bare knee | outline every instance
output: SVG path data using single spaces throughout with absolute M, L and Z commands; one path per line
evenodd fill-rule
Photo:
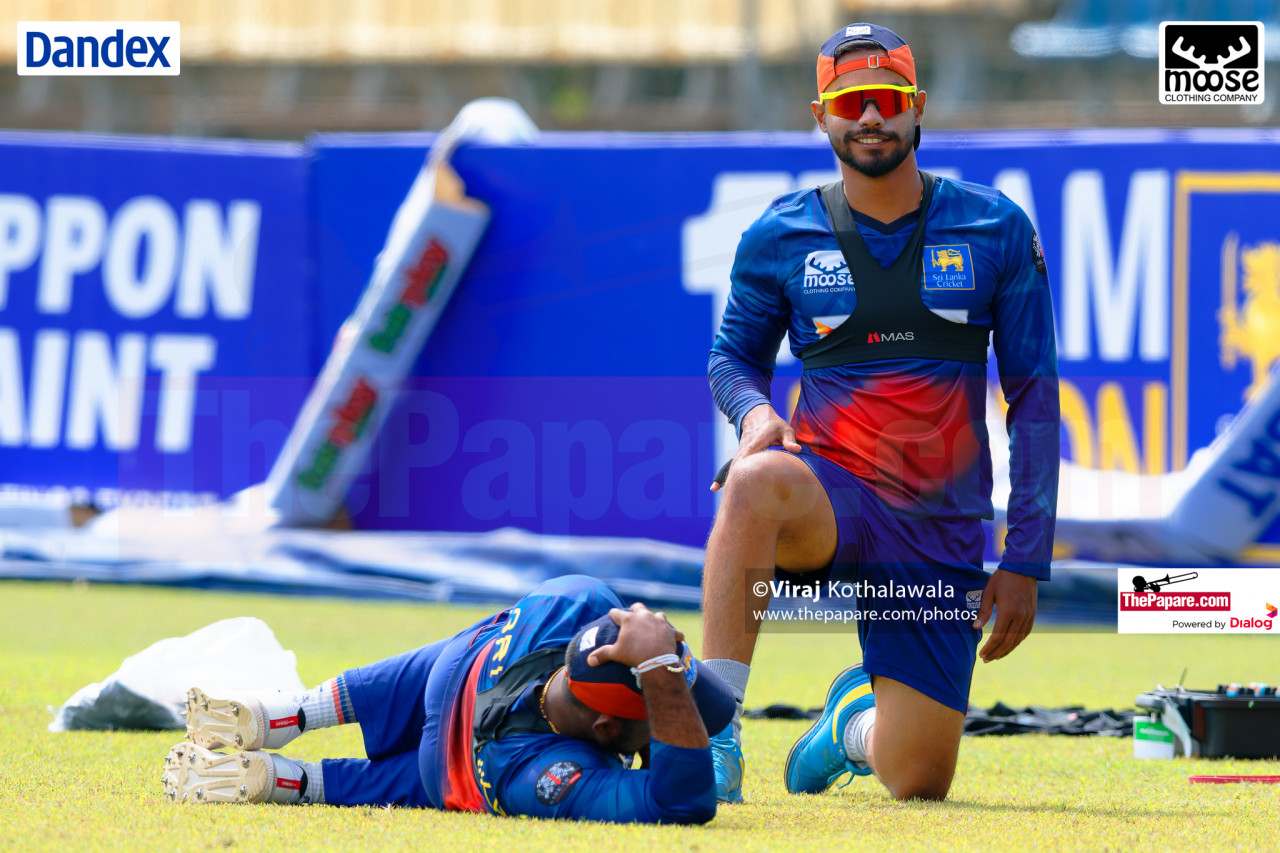
M 725 484 L 726 492 L 726 499 L 748 495 L 776 492 L 779 478 L 785 475 L 781 459 L 776 451 L 760 451 L 744 458 L 735 460 L 731 467 Z
M 878 777 L 894 798 L 898 800 L 918 800 L 940 801 L 946 798 L 955 773 L 957 755 L 955 751 L 939 744 L 927 745 L 918 742 L 907 745 L 898 745 L 899 749 L 888 749 L 882 740 L 872 758 Z
M 818 503 L 825 500 L 825 490 L 807 465 L 790 454 L 774 451 L 761 451 L 734 462 L 727 480 L 724 502 L 724 511 L 734 514 L 749 514 L 762 520 L 779 523 L 793 519 L 813 510 Z
M 877 710 L 876 723 L 872 731 L 870 758 L 879 778 L 895 799 L 940 801 L 947 797 L 954 776 L 963 729 L 964 715 L 960 710 L 947 706 L 903 683 L 886 677 L 876 676 L 873 681 Z
M 894 780 L 894 784 L 885 783 L 892 796 L 899 801 L 913 800 L 942 801 L 947 797 L 952 779 L 949 775 L 945 778 L 921 776 L 911 778 Z

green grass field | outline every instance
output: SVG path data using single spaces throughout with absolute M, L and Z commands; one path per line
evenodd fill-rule
M 112 673 L 125 657 L 164 637 L 182 635 L 218 619 L 249 614 L 268 622 L 284 646 L 297 652 L 301 680 L 312 685 L 343 670 L 452 633 L 481 616 L 480 608 L 221 594 L 165 589 L 0 582 L 0 849 L 320 850 L 409 849 L 626 850 L 642 848 L 708 851 L 862 849 L 1276 849 L 1280 785 L 1188 785 L 1187 775 L 1198 773 L 1280 773 L 1278 762 L 1135 761 L 1130 739 L 1043 737 L 966 739 L 950 799 L 944 803 L 896 803 L 870 778 L 818 797 L 786 795 L 780 773 L 787 751 L 807 722 L 747 721 L 747 805 L 723 808 L 707 827 L 633 827 L 510 819 L 403 809 L 259 806 L 181 807 L 162 797 L 159 779 L 165 751 L 181 737 L 173 733 L 48 733 L 49 712 L 82 686 Z M 972 699 L 979 703 L 1131 707 L 1134 695 L 1160 681 L 1171 685 L 1186 665 L 1192 687 L 1251 680 L 1280 681 L 1280 641 L 1270 636 L 1151 637 L 1043 628 L 1005 661 L 977 666 Z M 777 633 L 764 636 L 755 662 L 749 707 L 778 702 L 807 706 L 820 704 L 832 675 L 859 655 L 853 633 Z M 307 759 L 363 755 L 357 726 L 311 732 L 284 752 Z M 672 618 L 700 649 L 696 613 Z

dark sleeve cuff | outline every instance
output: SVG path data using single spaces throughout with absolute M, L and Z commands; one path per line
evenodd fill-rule
M 710 747 L 696 748 L 678 747 L 653 739 L 651 743 L 649 774 L 651 779 L 650 795 L 664 822 L 686 824 L 705 823 L 714 818 L 716 810 L 715 779 Z
M 1040 581 L 1049 581 L 1051 572 L 1049 563 L 1044 563 L 1009 561 L 1002 561 L 999 565 L 999 569 L 1034 578 Z

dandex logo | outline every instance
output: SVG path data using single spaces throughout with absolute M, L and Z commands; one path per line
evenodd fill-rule
M 80 21 L 40 22 L 25 21 L 17 23 L 17 73 L 21 76 L 176 76 L 180 74 L 180 22 L 133 21 L 129 22 Z
M 1264 28 L 1261 22 L 1162 22 L 1160 29 L 1160 102 L 1167 104 L 1261 104 L 1265 98 Z

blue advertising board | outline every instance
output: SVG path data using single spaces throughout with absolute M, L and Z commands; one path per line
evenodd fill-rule
M 0 482 L 41 491 L 71 489 L 73 499 L 107 506 L 167 496 L 172 503 L 210 502 L 264 476 L 314 375 L 306 151 L 301 145 L 223 142 L 213 143 L 16 133 L 0 135 Z M 280 423 L 278 436 L 260 424 Z
M 534 146 L 467 146 L 454 159 L 470 193 L 494 207 L 494 218 L 465 279 L 418 364 L 418 394 L 385 431 L 396 442 L 353 495 L 351 507 L 361 525 L 480 530 L 508 524 L 548 533 L 640 535 L 700 545 L 715 514 L 709 477 L 734 448 L 734 437 L 712 406 L 704 378 L 705 358 L 723 307 L 736 239 L 774 195 L 834 178 L 834 159 L 825 140 L 808 134 L 706 135 L 545 134 Z M 1272 338 L 1255 332 L 1267 309 L 1244 285 L 1249 257 L 1257 269 L 1279 235 L 1270 186 L 1280 177 L 1275 131 L 1109 131 L 926 133 L 919 157 L 922 168 L 1000 188 L 1028 211 L 1041 237 L 1055 294 L 1063 385 L 1063 456 L 1086 466 L 1156 474 L 1183 468 L 1193 451 L 1210 443 L 1243 402 L 1245 391 L 1275 358 L 1263 350 Z M 363 280 L 397 203 L 425 153 L 430 138 L 346 136 L 315 138 L 316 217 L 342 262 L 321 264 L 322 338 L 332 334 Z M 774 385 L 775 405 L 786 412 L 798 386 L 798 367 L 783 345 Z M 1227 246 L 1236 247 L 1235 278 L 1227 274 Z M 348 190 L 357 186 L 363 205 L 351 206 Z M 1210 160 L 1231 168 L 1202 169 Z
M 464 146 L 452 159 L 470 194 L 492 206 L 492 220 L 464 278 L 417 364 L 418 385 L 384 429 L 382 449 L 367 482 L 357 482 L 348 505 L 358 525 L 480 530 L 511 524 L 544 533 L 642 536 L 692 544 L 703 543 L 716 508 L 709 484 L 727 449 L 704 375 L 718 308 L 715 286 L 686 283 L 687 256 L 685 231 L 712 207 L 716 175 L 727 167 L 769 174 L 795 169 L 830 170 L 831 156 L 804 134 L 779 137 L 546 134 L 535 146 Z M 317 219 L 323 234 L 338 235 L 341 262 L 321 264 L 321 287 L 330 295 L 342 285 L 329 278 L 331 270 L 355 264 L 362 282 L 405 186 L 423 160 L 427 139 L 413 149 L 397 138 L 314 139 Z M 737 235 L 772 197 L 765 193 L 739 210 L 748 217 L 707 257 L 727 268 Z M 345 312 L 326 309 L 321 335 L 334 334 Z M 361 187 L 359 210 L 336 187 Z M 343 308 L 355 300 L 349 281 Z M 403 453 L 404 464 L 386 464 Z
M 808 134 L 547 134 L 526 145 L 464 145 L 452 159 L 470 194 L 491 206 L 491 223 L 346 505 L 363 528 L 476 531 L 512 526 L 547 534 L 641 536 L 699 546 L 705 539 L 717 507 L 708 483 L 737 442 L 712 403 L 705 377 L 706 358 L 727 294 L 737 237 L 777 194 L 835 178 L 835 161 L 824 138 Z M 0 483 L 227 495 L 262 479 L 343 321 L 359 299 L 390 224 L 434 137 L 428 134 L 321 135 L 307 146 L 165 143 L 26 135 L 0 139 L 0 412 Z M 1028 211 L 1040 235 L 1055 296 L 1062 384 L 1064 457 L 1086 466 L 1155 474 L 1178 470 L 1221 432 L 1280 354 L 1280 136 L 1270 129 L 926 133 L 919 157 L 922 168 L 1000 188 Z M 784 344 L 773 388 L 776 408 L 789 412 L 800 370 Z

